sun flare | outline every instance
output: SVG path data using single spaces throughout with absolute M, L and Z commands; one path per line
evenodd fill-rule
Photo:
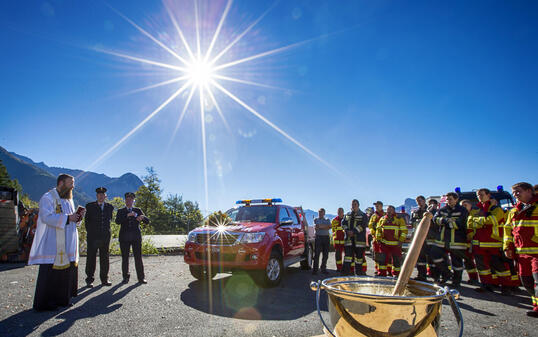
M 199 86 L 205 87 L 209 84 L 216 78 L 215 76 L 216 74 L 214 69 L 210 63 L 203 60 L 204 59 L 200 59 L 195 61 L 187 66 L 186 74 L 189 79 L 195 84 Z
M 170 103 L 179 97 L 186 97 L 185 103 L 179 115 L 170 143 L 172 142 L 182 122 L 195 93 L 199 93 L 200 105 L 201 129 L 205 203 L 205 210 L 208 210 L 208 189 L 206 135 L 205 124 L 205 100 L 211 101 L 222 119 L 229 132 L 231 130 L 213 92 L 219 92 L 233 101 L 278 133 L 334 172 L 341 174 L 335 167 L 305 146 L 226 88 L 223 82 L 233 82 L 251 86 L 288 91 L 289 90 L 239 78 L 227 76 L 217 73 L 233 67 L 254 60 L 267 57 L 302 45 L 318 38 L 313 38 L 256 54 L 252 55 L 239 55 L 237 59 L 223 63 L 217 62 L 235 45 L 257 25 L 276 4 L 276 2 L 254 21 L 231 42 L 221 49 L 215 46 L 233 1 L 228 0 L 208 48 L 202 51 L 201 35 L 198 8 L 198 0 L 194 0 L 195 34 L 196 43 L 191 45 L 180 27 L 176 14 L 170 7 L 171 1 L 163 1 L 164 6 L 184 48 L 187 53 L 178 54 L 174 47 L 167 45 L 126 16 L 111 6 L 106 5 L 110 8 L 142 34 L 176 59 L 174 64 L 165 63 L 103 48 L 94 48 L 94 50 L 130 61 L 134 61 L 160 68 L 171 70 L 171 79 L 131 91 L 127 94 L 136 93 L 180 82 L 185 82 L 146 117 L 92 163 L 88 170 L 103 160 L 127 140 Z M 214 48 L 220 50 L 214 55 Z

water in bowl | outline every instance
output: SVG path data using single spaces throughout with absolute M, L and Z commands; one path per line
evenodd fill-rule
M 381 296 L 392 296 L 394 285 L 392 284 L 382 284 L 357 281 L 350 282 L 343 282 L 330 285 L 334 288 L 347 291 L 356 293 L 372 295 Z M 406 288 L 404 292 L 401 296 L 414 296 L 410 290 Z

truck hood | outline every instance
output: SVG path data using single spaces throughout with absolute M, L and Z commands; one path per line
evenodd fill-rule
M 222 227 L 224 227 L 225 231 L 230 232 L 260 232 L 264 231 L 269 228 L 276 226 L 274 223 L 250 222 L 238 222 Z M 214 226 L 205 226 L 203 227 L 197 228 L 194 232 L 214 231 L 218 228 Z

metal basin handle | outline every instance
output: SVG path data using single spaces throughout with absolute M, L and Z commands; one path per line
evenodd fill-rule
M 317 282 L 312 282 L 311 284 L 311 288 L 316 290 L 316 301 L 317 311 L 320 319 L 322 323 L 325 328 L 333 337 L 337 337 L 331 330 L 325 322 L 321 314 L 320 305 L 320 297 L 322 285 L 322 284 L 321 280 Z
M 460 309 L 456 301 L 449 288 L 445 286 L 446 293 L 446 297 L 449 303 L 454 314 L 459 327 L 459 337 L 462 337 L 463 335 L 464 324 L 462 314 Z

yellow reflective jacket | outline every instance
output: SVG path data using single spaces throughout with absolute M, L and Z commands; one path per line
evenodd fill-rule
M 395 215 L 392 219 L 385 215 L 378 222 L 375 234 L 376 240 L 387 245 L 397 246 L 401 243 L 405 242 L 407 235 L 408 230 L 404 219 L 396 216 Z
M 472 230 L 474 234 L 471 241 L 472 245 L 482 248 L 502 248 L 502 243 L 504 216 L 504 211 L 498 206 L 490 205 L 486 214 L 480 209 L 472 209 L 467 220 L 467 226 L 468 230 Z
M 379 221 L 385 214 L 384 212 L 378 213 L 376 210 L 371 216 L 368 225 L 368 227 L 373 238 L 374 237 L 375 239 L 375 236 L 377 225 Z
M 503 250 L 515 250 L 516 254 L 537 255 L 538 257 L 538 196 L 535 196 L 529 205 L 526 205 L 519 203 L 512 209 L 508 213 L 504 228 L 504 233 Z

